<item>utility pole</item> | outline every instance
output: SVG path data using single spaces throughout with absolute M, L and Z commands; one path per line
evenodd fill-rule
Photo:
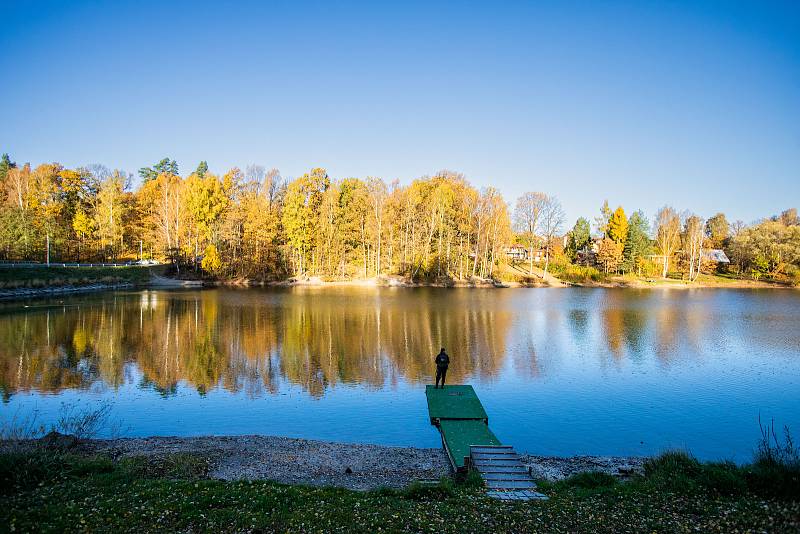
M 49 268 L 50 265 L 50 246 L 49 231 L 46 235 L 46 263 Z

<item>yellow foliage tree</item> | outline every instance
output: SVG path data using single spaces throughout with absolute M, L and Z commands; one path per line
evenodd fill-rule
M 108 246 L 112 255 L 116 259 L 121 247 L 124 233 L 123 221 L 127 207 L 124 201 L 125 176 L 119 171 L 114 171 L 113 175 L 106 179 L 101 185 L 97 198 L 97 205 L 94 216 L 94 220 L 101 246 L 105 251 Z
M 597 255 L 597 260 L 604 268 L 605 273 L 608 273 L 617 269 L 623 258 L 624 243 L 619 243 L 608 237 L 606 237 L 601 241 Z
M 222 264 L 216 245 L 210 244 L 206 246 L 201 264 L 202 268 L 208 272 L 215 273 L 219 271 L 222 265 Z
M 228 204 L 228 198 L 223 184 L 218 177 L 210 173 L 206 173 L 204 177 L 194 174 L 185 180 L 184 186 L 185 192 L 185 206 L 191 222 L 190 235 L 196 257 L 205 244 L 213 240 L 221 216 Z M 192 244 L 188 241 L 184 241 L 184 250 L 190 254 Z
M 620 205 L 613 213 L 607 225 L 607 237 L 614 241 L 614 242 L 624 244 L 628 234 L 628 223 L 626 215 L 622 207 Z
M 91 238 L 95 230 L 95 224 L 93 219 L 87 215 L 83 209 L 79 208 L 73 218 L 72 227 L 79 240 L 79 251 L 78 249 L 79 262 L 84 248 L 86 239 Z

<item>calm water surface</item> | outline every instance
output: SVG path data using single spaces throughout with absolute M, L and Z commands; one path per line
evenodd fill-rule
M 41 423 L 55 422 L 64 404 L 92 407 L 109 401 L 125 435 L 271 434 L 327 440 L 436 447 L 440 444 L 437 432 L 428 423 L 423 384 L 431 382 L 432 360 L 440 345 L 447 347 L 452 362 L 448 381 L 473 383 L 489 414 L 491 427 L 502 441 L 535 454 L 652 454 L 668 448 L 687 448 L 702 458 L 748 460 L 758 437 L 758 417 L 800 430 L 800 293 L 791 291 L 581 289 L 432 289 L 293 288 L 289 289 L 113 292 L 0 304 L 0 423 L 35 413 Z

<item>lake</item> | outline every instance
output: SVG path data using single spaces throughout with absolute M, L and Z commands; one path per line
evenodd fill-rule
M 103 431 L 126 436 L 268 434 L 336 441 L 439 447 L 438 433 L 428 422 L 423 384 L 432 382 L 434 354 L 444 345 L 452 359 L 447 383 L 472 383 L 489 414 L 490 426 L 500 439 L 523 451 L 544 455 L 648 455 L 672 448 L 686 448 L 702 459 L 749 460 L 759 436 L 758 418 L 789 426 L 800 436 L 800 292 L 785 290 L 502 289 L 297 287 L 261 289 L 139 290 L 96 293 L 0 304 L 0 424 L 35 416 L 40 423 L 52 424 L 67 407 L 86 409 L 110 403 L 113 423 Z

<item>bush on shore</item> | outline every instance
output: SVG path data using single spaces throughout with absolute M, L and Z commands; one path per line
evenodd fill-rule
M 605 282 L 608 278 L 606 274 L 591 266 L 585 266 L 568 263 L 555 263 L 550 266 L 550 271 L 552 275 L 566 282 L 581 284 L 582 283 L 598 283 Z

